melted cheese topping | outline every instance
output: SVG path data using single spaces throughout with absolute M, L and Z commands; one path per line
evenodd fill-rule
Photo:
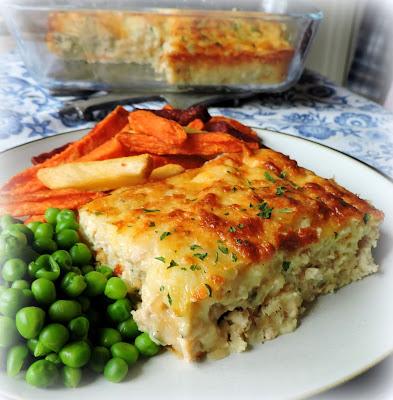
M 81 227 L 86 230 L 96 250 L 102 249 L 111 260 L 125 259 L 123 269 L 139 271 L 143 276 L 149 271 L 149 279 L 142 290 L 155 296 L 158 308 L 167 308 L 174 317 L 179 318 L 192 314 L 195 305 L 205 300 L 218 301 L 225 299 L 227 286 L 256 265 L 267 263 L 275 256 L 282 253 L 294 256 L 310 244 L 333 237 L 348 224 L 363 222 L 367 213 L 370 223 L 381 221 L 383 215 L 368 203 L 338 185 L 332 180 L 324 179 L 305 169 L 298 166 L 296 162 L 281 154 L 268 149 L 262 149 L 252 156 L 233 155 L 223 156 L 205 164 L 202 168 L 188 171 L 165 181 L 118 190 L 107 197 L 96 200 L 80 209 Z M 131 285 L 140 289 L 142 279 L 131 279 Z M 105 233 L 96 234 L 105 239 L 95 240 L 95 234 L 103 229 Z

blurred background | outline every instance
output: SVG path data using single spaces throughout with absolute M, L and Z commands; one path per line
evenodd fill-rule
M 309 3 L 313 4 L 324 12 L 324 18 L 308 58 L 307 67 L 327 77 L 338 84 L 343 86 L 380 104 L 393 111 L 393 2 L 389 0 L 310 0 Z M 3 20 L 0 15 L 0 53 L 11 50 L 15 45 L 9 36 Z

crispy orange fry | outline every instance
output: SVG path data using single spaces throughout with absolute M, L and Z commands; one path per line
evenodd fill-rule
M 200 119 L 194 119 L 194 120 L 190 122 L 187 126 L 189 128 L 197 130 L 202 131 L 204 127 L 204 122 Z
M 139 134 L 151 136 L 161 141 L 170 145 L 179 145 L 187 140 L 187 134 L 181 125 L 174 121 L 160 117 L 151 112 L 143 110 L 139 110 L 129 113 L 129 125 L 131 130 Z
M 115 137 L 105 142 L 90 152 L 78 159 L 78 162 L 87 161 L 97 161 L 125 157 L 130 155 L 128 150 L 120 143 L 116 137 Z
M 186 141 L 181 145 L 175 146 L 166 144 L 162 142 L 158 142 L 154 137 L 140 134 L 124 133 L 117 134 L 119 141 L 132 152 L 142 153 L 146 152 L 161 155 L 188 155 L 211 156 L 227 152 L 230 153 L 242 152 L 244 146 L 253 149 L 258 149 L 258 143 L 245 143 L 228 134 L 220 132 L 214 132 L 210 133 L 198 133 L 189 135 Z
M 0 205 L 0 214 L 7 213 L 15 216 L 38 215 L 42 215 L 48 207 L 66 208 L 71 209 L 76 209 L 98 197 L 103 196 L 103 192 L 77 192 L 79 193 L 72 194 L 48 197 L 42 200 L 34 201 L 10 202 L 9 203 Z
M 128 123 L 128 111 L 121 107 L 117 107 L 114 111 L 107 116 L 104 120 L 99 123 L 84 137 L 68 146 L 65 150 L 42 163 L 27 169 L 16 175 L 5 184 L 1 190 L 2 194 L 11 190 L 15 195 L 21 193 L 39 190 L 45 188 L 42 184 L 36 177 L 36 173 L 38 169 L 45 167 L 55 166 L 60 164 L 77 160 L 111 138 L 123 128 Z
M 259 138 L 257 134 L 254 130 L 249 127 L 244 125 L 238 121 L 227 117 L 221 116 L 213 116 L 209 121 L 208 123 L 223 122 L 225 122 L 251 140 L 255 140 L 259 141 Z

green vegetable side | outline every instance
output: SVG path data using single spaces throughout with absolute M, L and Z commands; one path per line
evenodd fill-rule
M 140 358 L 155 356 L 161 348 L 145 333 L 140 332 L 131 314 L 134 304 L 128 297 L 126 285 L 122 279 L 113 275 L 112 269 L 103 265 L 96 265 L 91 251 L 79 238 L 77 217 L 73 211 L 50 208 L 45 213 L 46 222 L 31 222 L 26 225 L 7 214 L 0 218 L 0 352 L 6 355 L 0 364 L 11 378 L 24 373 L 26 382 L 37 387 L 44 388 L 61 384 L 72 389 L 79 385 L 86 370 L 103 375 L 108 381 L 117 383 L 126 379 L 129 370 Z

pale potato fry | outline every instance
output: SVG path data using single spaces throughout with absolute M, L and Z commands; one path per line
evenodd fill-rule
M 96 190 L 98 191 L 115 189 L 124 186 L 128 186 L 142 183 L 146 181 L 150 174 L 152 169 L 152 158 L 147 154 L 133 156 L 100 161 L 78 162 L 65 164 L 50 168 L 42 168 L 37 173 L 38 179 L 46 186 L 51 189 L 73 188 L 84 190 Z
M 185 171 L 185 170 L 181 165 L 177 164 L 167 164 L 165 165 L 157 168 L 152 171 L 149 179 L 155 181 L 165 179 L 179 174 Z

